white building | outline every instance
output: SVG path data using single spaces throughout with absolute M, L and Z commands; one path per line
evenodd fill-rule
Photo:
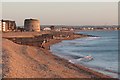
M 0 20 L 0 31 L 6 32 L 10 31 L 14 31 L 16 29 L 16 25 L 15 21 L 5 20 Z
M 47 27 L 42 30 L 46 31 L 50 31 L 52 29 L 48 27 Z

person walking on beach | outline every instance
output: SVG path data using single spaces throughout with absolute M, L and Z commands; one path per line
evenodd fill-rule
M 44 40 L 41 45 L 42 48 L 44 48 L 44 44 L 47 42 Z

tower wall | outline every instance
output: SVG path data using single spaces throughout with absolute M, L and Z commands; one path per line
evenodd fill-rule
M 24 23 L 24 27 L 26 31 L 33 31 L 40 32 L 40 21 L 36 19 L 25 19 Z

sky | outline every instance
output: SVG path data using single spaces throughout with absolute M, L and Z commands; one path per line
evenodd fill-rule
M 24 20 L 27 19 L 32 18 L 40 20 L 40 24 L 43 25 L 56 24 L 56 25 L 60 24 L 65 25 L 117 25 L 118 23 L 118 3 L 116 2 L 3 2 L 2 5 L 2 18 L 4 19 L 15 20 L 18 27 L 19 26 L 23 26 L 24 24 Z

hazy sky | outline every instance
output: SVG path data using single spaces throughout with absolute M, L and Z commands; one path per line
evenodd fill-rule
M 18 26 L 19 24 L 19 26 L 23 25 L 25 17 L 26 18 L 34 18 L 39 19 L 41 24 L 58 24 L 75 25 L 109 25 L 118 24 L 118 3 L 112 2 L 78 2 L 60 2 L 47 2 L 49 3 L 41 2 L 22 2 L 5 2 L 3 3 L 2 4 L 2 15 L 3 19 L 6 19 L 15 20 Z

